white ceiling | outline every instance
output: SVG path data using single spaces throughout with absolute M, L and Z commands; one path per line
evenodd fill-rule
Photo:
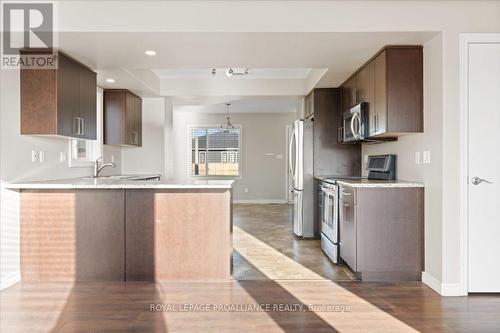
M 248 75 L 228 77 L 225 72 L 230 68 L 215 68 L 216 74 L 212 74 L 213 68 L 198 68 L 194 69 L 190 68 L 164 68 L 162 69 L 152 69 L 153 73 L 154 73 L 161 78 L 201 78 L 205 79 L 209 78 L 226 79 L 232 80 L 237 79 L 307 79 L 311 72 L 311 68 L 248 68 Z
M 297 97 L 282 97 L 264 98 L 260 97 L 246 98 L 231 98 L 224 98 L 222 102 L 211 103 L 207 103 L 207 105 L 178 105 L 174 106 L 174 111 L 185 112 L 217 113 L 226 113 L 227 108 L 225 103 L 231 103 L 229 110 L 231 114 L 238 113 L 295 113 L 299 101 Z
M 59 48 L 97 71 L 99 85 L 105 88 L 129 88 L 144 96 L 257 96 L 291 96 L 304 95 L 313 87 L 337 87 L 360 66 L 386 44 L 422 44 L 434 36 L 436 32 L 372 32 L 360 33 L 338 32 L 333 33 L 311 32 L 302 33 L 218 32 L 63 32 L 58 35 Z M 250 68 L 254 80 L 242 80 L 221 75 L 214 78 L 209 75 L 205 78 L 206 70 L 213 68 Z M 144 50 L 155 50 L 158 54 L 152 57 L 146 56 Z M 110 76 L 117 82 L 110 84 L 103 80 Z

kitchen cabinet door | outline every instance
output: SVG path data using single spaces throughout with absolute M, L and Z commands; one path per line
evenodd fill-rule
M 142 146 L 142 99 L 138 97 L 137 96 L 135 100 L 136 104 L 136 117 L 135 128 L 137 133 L 136 136 L 136 145 L 138 146 Z
M 95 73 L 84 68 L 80 68 L 79 75 L 79 112 L 81 120 L 81 136 L 86 139 L 96 140 L 96 119 L 97 97 L 96 75 Z
M 97 110 L 96 101 L 96 74 L 82 64 L 60 52 L 53 54 L 57 60 L 57 69 L 22 69 L 20 75 L 21 119 L 21 134 L 42 135 L 57 135 L 87 139 L 96 139 L 96 114 Z M 23 50 L 20 54 L 39 54 L 40 50 Z M 52 55 L 50 51 L 45 55 Z
M 357 82 L 358 98 L 358 102 L 367 102 L 367 110 L 368 116 L 370 120 L 369 127 L 371 132 L 372 124 L 371 119 L 374 118 L 374 112 L 376 112 L 374 107 L 375 93 L 374 67 L 375 67 L 373 62 L 369 62 L 357 75 Z
M 141 146 L 142 142 L 142 99 L 128 90 L 120 89 L 104 90 L 104 143 L 116 145 L 130 145 Z
M 80 70 L 79 65 L 64 55 L 59 53 L 58 58 L 57 83 L 57 134 L 65 136 L 75 137 L 79 137 L 79 130 L 80 104 L 79 106 L 80 90 L 79 86 L 80 78 Z
M 374 98 L 374 107 L 370 111 L 370 135 L 375 135 L 387 132 L 387 95 L 386 54 L 385 50 L 374 59 L 374 79 L 375 83 Z
M 304 111 L 305 118 L 309 118 L 312 116 L 314 116 L 314 91 L 308 95 L 306 96 L 305 101 L 305 113 Z
M 339 197 L 339 221 L 340 243 L 340 256 L 353 271 L 357 271 L 356 222 L 356 209 L 354 197 L 357 193 L 351 188 L 341 187 Z
M 357 102 L 358 98 L 357 99 L 358 94 L 357 89 L 357 77 L 355 76 L 351 78 L 342 86 L 342 106 L 343 104 L 342 114 L 347 111 L 353 106 L 358 103 Z
M 126 100 L 126 112 L 125 110 L 126 116 L 126 144 L 131 145 L 135 145 L 136 127 L 136 106 L 135 99 L 133 94 L 127 91 L 125 96 Z

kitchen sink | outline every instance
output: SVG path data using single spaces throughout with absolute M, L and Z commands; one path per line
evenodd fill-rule
M 135 176 L 136 175 L 112 175 L 108 176 L 98 176 L 97 178 L 93 177 L 84 177 L 81 179 L 90 180 L 88 179 L 95 180 L 127 180 L 133 181 L 154 180 L 159 180 L 161 176 L 157 175 L 142 175 L 144 176 L 139 175 Z

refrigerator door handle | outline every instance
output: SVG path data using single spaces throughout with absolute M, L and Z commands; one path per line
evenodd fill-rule
M 294 170 L 292 153 L 293 151 L 293 145 L 294 141 L 295 129 L 292 129 L 292 132 L 290 137 L 289 150 L 289 171 L 292 177 L 292 180 L 294 180 L 295 176 L 295 172 Z

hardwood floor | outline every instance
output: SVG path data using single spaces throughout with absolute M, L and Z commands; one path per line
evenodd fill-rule
M 285 279 L 319 280 L 324 279 L 338 281 L 348 281 L 357 279 L 346 267 L 333 264 L 324 254 L 321 249 L 319 240 L 309 239 L 299 239 L 292 234 L 291 223 L 292 205 L 238 204 L 234 205 L 233 230 L 233 278 L 238 280 Z
M 1 308 L 0 331 L 9 333 L 26 332 L 34 333 L 41 332 L 59 333 L 74 332 L 233 332 L 384 332 L 476 332 L 500 332 L 500 296 L 441 297 L 421 283 L 410 282 L 395 284 L 319 281 L 281 281 L 261 280 L 200 283 L 156 283 L 126 282 L 78 283 L 74 285 L 62 283 L 17 284 L 1 292 Z M 211 304 L 209 311 L 181 310 L 184 304 L 200 305 Z M 257 305 L 269 305 L 270 311 L 244 311 L 244 306 Z M 214 310 L 220 303 L 240 308 L 234 311 Z M 292 307 L 307 306 L 316 305 L 314 311 L 293 311 Z M 165 305 L 165 311 L 150 311 L 151 304 Z M 273 306 L 289 306 L 288 311 L 280 311 Z M 320 306 L 332 306 L 328 310 Z
M 369 283 L 345 280 L 333 281 L 328 278 L 341 278 L 342 270 L 338 276 L 326 274 L 322 264 L 313 263 L 314 250 L 312 245 L 301 245 L 286 237 L 279 242 L 271 241 L 257 216 L 269 214 L 282 217 L 288 214 L 286 207 L 265 206 L 261 207 L 236 207 L 235 212 L 235 245 L 242 253 L 239 259 L 242 277 L 255 277 L 255 280 L 238 280 L 206 283 L 190 282 L 147 283 L 143 282 L 55 283 L 19 283 L 0 292 L 0 332 L 16 333 L 21 332 L 79 333 L 110 332 L 285 332 L 445 332 L 500 333 L 500 295 L 477 295 L 466 297 L 442 297 L 420 282 L 390 283 Z M 286 243 L 298 247 L 297 255 L 286 251 Z M 249 233 L 248 222 L 255 220 L 257 229 Z M 301 270 L 297 277 L 293 275 L 291 269 Z M 267 249 L 271 257 L 262 255 Z

